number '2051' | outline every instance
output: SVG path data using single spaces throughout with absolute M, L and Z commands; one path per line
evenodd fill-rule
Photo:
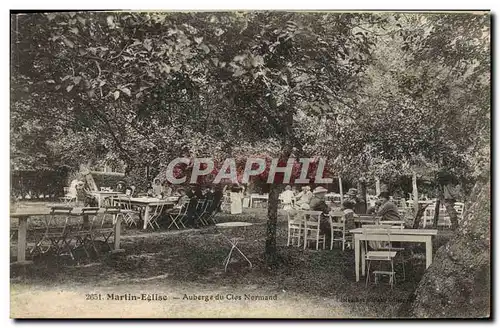
M 101 300 L 102 298 L 101 299 L 101 294 L 85 294 L 85 300 Z

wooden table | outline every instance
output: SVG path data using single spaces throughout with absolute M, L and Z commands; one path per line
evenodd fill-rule
M 128 204 L 144 208 L 144 213 L 143 222 L 144 220 L 143 229 L 147 229 L 148 222 L 150 217 L 150 214 L 152 207 L 160 205 L 172 206 L 172 207 L 176 204 L 170 200 L 165 200 L 157 198 L 149 197 L 139 197 L 135 198 L 135 197 L 120 196 L 113 201 L 124 204 Z
M 410 229 L 392 228 L 390 236 L 391 242 L 418 242 L 425 243 L 426 247 L 426 269 L 432 264 L 432 237 L 437 235 L 437 230 L 431 229 Z M 365 276 L 365 248 L 361 246 L 361 241 L 388 241 L 387 231 L 384 229 L 369 228 L 370 233 L 365 240 L 363 233 L 363 228 L 359 228 L 349 231 L 354 234 L 355 254 L 355 259 L 356 281 L 359 281 L 360 277 L 359 272 L 359 265 L 361 259 L 362 269 L 362 275 Z
M 19 222 L 18 233 L 17 256 L 17 261 L 13 264 L 25 264 L 31 262 L 26 260 L 27 232 L 28 220 L 30 217 L 37 216 L 46 216 L 51 215 L 49 206 L 45 208 L 33 208 L 19 209 L 15 212 L 10 214 L 10 218 L 18 218 Z M 116 223 L 114 227 L 114 251 L 119 251 L 120 249 L 121 218 L 119 215 L 116 219 Z M 73 215 L 82 215 L 82 207 L 74 207 L 71 213 Z M 104 209 L 100 209 L 98 213 L 100 214 L 104 213 Z
M 121 192 L 111 191 L 93 191 L 92 194 L 96 196 L 98 204 L 98 207 L 102 207 L 102 201 L 107 197 L 118 196 L 123 195 L 125 194 Z

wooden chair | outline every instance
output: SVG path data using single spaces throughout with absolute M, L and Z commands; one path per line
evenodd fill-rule
M 165 205 L 166 204 L 162 203 L 161 204 L 154 206 L 154 210 L 152 213 L 151 212 L 148 220 L 148 224 L 154 231 L 155 227 L 159 229 L 160 229 L 158 222 L 159 219 L 163 213 L 163 210 Z
M 49 215 L 45 219 L 45 231 L 40 240 L 37 241 L 31 252 L 32 253 L 40 252 L 42 254 L 52 250 L 56 256 L 60 255 L 65 246 L 65 242 L 67 237 L 68 231 L 67 225 L 68 223 L 68 219 L 71 215 L 72 207 L 64 206 L 53 206 Z
M 299 214 L 300 218 L 292 217 L 291 217 L 289 212 L 287 212 L 288 230 L 287 246 L 293 245 L 294 243 L 294 239 L 298 240 L 297 241 L 297 246 L 301 246 L 302 231 L 304 228 L 304 221 L 302 217 L 303 216 Z
M 122 209 L 119 207 L 106 207 L 103 215 L 94 217 L 91 232 L 91 243 L 96 253 L 100 253 L 96 245 L 96 242 L 99 241 L 105 244 L 110 252 L 112 248 L 109 244 L 109 240 L 114 234 L 115 225 L 120 214 L 123 217 Z
M 322 243 L 325 250 L 326 246 L 326 237 L 324 234 L 320 234 L 320 224 L 322 212 L 320 211 L 302 211 L 304 228 L 304 249 L 306 249 L 308 241 L 316 241 L 316 250 L 320 249 L 319 248 L 319 244 Z
M 222 206 L 222 201 L 223 203 L 222 199 L 215 207 L 211 207 L 213 208 L 208 212 L 206 220 L 210 223 L 210 222 L 214 224 L 214 225 L 217 224 L 217 219 L 216 221 L 215 216 L 219 213 L 218 209 Z
M 199 221 L 204 225 L 209 225 L 208 217 L 212 208 L 213 200 L 205 200 L 201 208 L 200 207 Z
M 331 237 L 330 250 L 334 250 L 333 249 L 334 242 L 341 242 L 343 251 L 345 248 L 345 223 L 343 215 L 341 217 L 330 215 L 328 217 L 331 229 Z M 337 217 L 337 220 L 333 219 Z
M 141 216 L 141 212 L 133 207 L 129 198 L 127 201 L 121 203 L 122 207 L 120 213 L 123 217 L 124 222 L 130 227 L 133 226 L 131 225 L 137 226 L 137 220 L 138 222 Z M 109 207 L 113 209 L 113 206 Z
M 180 227 L 179 224 L 185 228 L 186 228 L 182 220 L 186 216 L 190 200 L 186 200 L 181 206 L 180 208 L 175 209 L 167 214 L 171 221 L 170 225 L 166 228 L 168 229 L 173 225 L 175 225 L 180 231 Z
M 69 187 L 63 187 L 64 192 L 64 196 L 62 197 L 60 197 L 60 199 L 63 204 L 69 205 L 73 203 L 76 203 L 77 198 L 69 193 L 70 189 Z
M 390 271 L 386 270 L 377 270 L 373 272 L 375 276 L 375 283 L 378 283 L 378 277 L 381 275 L 389 275 L 389 282 L 392 289 L 395 282 L 394 259 L 397 255 L 397 251 L 392 250 L 391 235 L 392 226 L 379 225 L 375 226 L 363 226 L 363 235 L 365 240 L 369 240 L 371 235 L 375 234 L 380 235 L 382 230 L 383 234 L 387 236 L 387 246 L 382 250 L 370 250 L 368 246 L 369 242 L 365 242 L 365 260 L 367 264 L 366 285 L 367 287 L 370 280 L 370 272 L 371 262 L 377 261 L 378 262 L 386 262 L 390 263 Z
M 354 220 L 354 213 L 348 213 L 346 216 L 343 212 L 340 217 L 338 213 L 334 213 L 329 216 L 329 220 L 331 228 L 331 237 L 332 235 L 330 246 L 330 250 L 332 250 L 334 242 L 341 242 L 342 246 L 342 250 L 344 251 L 347 245 L 348 247 L 352 247 L 352 235 L 348 230 L 347 232 L 346 226 L 347 220 Z M 337 217 L 337 220 L 333 219 Z

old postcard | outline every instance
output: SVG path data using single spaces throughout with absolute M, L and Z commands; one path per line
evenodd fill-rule
M 11 12 L 10 141 L 11 152 L 10 265 L 11 318 L 463 318 L 490 318 L 490 259 L 491 16 L 489 11 L 183 11 L 52 11 L 48 12 Z

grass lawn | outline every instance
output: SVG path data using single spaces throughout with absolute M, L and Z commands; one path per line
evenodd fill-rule
M 393 290 L 385 281 L 377 285 L 371 283 L 367 288 L 363 279 L 355 283 L 354 250 L 314 250 L 295 247 L 286 247 L 286 222 L 283 216 L 279 217 L 277 240 L 280 262 L 274 267 L 268 267 L 263 259 L 266 225 L 266 209 L 246 209 L 242 215 L 219 214 L 218 222 L 235 221 L 251 222 L 255 224 L 239 234 L 243 239 L 238 245 L 253 264 L 252 268 L 236 253 L 226 272 L 222 263 L 229 250 L 230 246 L 213 226 L 200 229 L 144 231 L 133 228 L 125 228 L 121 244 L 126 253 L 104 256 L 100 260 L 78 264 L 59 264 L 49 261 L 11 270 L 11 315 L 35 317 L 45 316 L 82 317 L 103 317 L 107 316 L 130 317 L 278 317 L 286 318 L 303 317 L 397 317 L 400 306 L 406 304 L 425 271 L 425 255 L 406 264 L 406 281 L 398 280 Z M 89 293 L 100 293 L 104 296 L 111 293 L 158 293 L 168 295 L 169 301 L 161 302 L 85 301 L 85 295 Z M 203 301 L 183 300 L 184 295 L 223 295 L 223 301 Z M 434 242 L 434 251 L 449 239 L 451 233 L 441 230 Z M 277 295 L 277 300 L 271 301 L 243 299 L 245 295 Z M 425 254 L 424 246 L 410 245 L 415 253 Z M 11 244 L 11 253 L 15 255 L 15 243 Z M 221 231 L 231 236 L 230 231 Z

